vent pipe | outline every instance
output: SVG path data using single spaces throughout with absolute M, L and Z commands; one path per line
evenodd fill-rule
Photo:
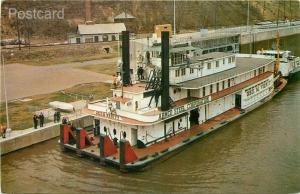
M 161 65 L 162 73 L 161 86 L 162 90 L 161 97 L 161 110 L 164 111 L 168 110 L 169 108 L 169 66 L 169 31 L 162 31 L 161 34 Z
M 125 86 L 130 85 L 130 64 L 129 43 L 129 31 L 122 31 L 122 65 L 122 77 L 123 85 Z

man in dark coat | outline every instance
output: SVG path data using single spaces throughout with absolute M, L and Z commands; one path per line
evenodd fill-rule
M 36 114 L 34 114 L 33 118 L 34 128 L 37 129 L 38 123 L 38 118 Z
M 57 122 L 60 122 L 61 117 L 61 113 L 59 112 L 57 112 Z
M 40 126 L 41 127 L 43 127 L 44 121 L 44 116 L 42 112 L 41 112 L 39 116 Z
M 54 116 L 54 119 L 53 120 L 55 124 L 57 120 L 57 112 L 55 112 L 53 116 Z

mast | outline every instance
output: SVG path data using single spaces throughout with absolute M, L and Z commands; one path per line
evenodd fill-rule
M 250 4 L 249 0 L 248 0 L 247 13 L 247 32 L 249 29 L 249 20 L 250 8 Z
M 173 21 L 174 35 L 176 35 L 176 7 L 175 0 L 174 0 L 173 5 Z
M 6 117 L 7 129 L 11 128 L 10 127 L 9 119 L 8 110 L 8 106 L 7 95 L 6 80 L 5 73 L 4 60 L 4 56 L 2 55 L 2 63 L 3 79 L 4 93 L 5 101 L 6 113 Z
M 280 62 L 280 50 L 279 45 L 280 47 L 280 41 L 279 32 L 277 29 L 276 40 L 276 47 L 277 47 L 276 49 L 277 51 L 276 64 L 274 72 L 275 75 L 279 74 L 278 73 Z
M 279 31 L 278 26 L 279 12 L 280 2 L 278 1 L 277 17 L 277 27 L 276 42 L 276 46 L 277 54 L 276 63 L 274 71 L 274 74 L 277 75 L 278 73 L 280 62 L 280 56 L 279 41 Z

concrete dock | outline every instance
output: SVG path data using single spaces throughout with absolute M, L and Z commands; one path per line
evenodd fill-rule
M 9 133 L 6 134 L 6 138 L 0 137 L 0 151 L 1 155 L 9 153 L 32 145 L 38 143 L 54 138 L 59 136 L 60 130 L 59 125 L 60 127 L 61 122 L 52 122 L 44 123 L 44 127 L 38 127 L 37 129 L 31 128 L 26 129 L 22 130 L 13 130 Z M 62 113 L 62 117 L 67 117 L 68 119 L 74 126 L 83 128 L 88 127 L 93 125 L 93 118 L 83 113 L 82 114 L 82 109 L 86 106 L 86 102 L 82 100 L 74 102 L 70 103 L 72 104 L 76 110 L 76 112 L 66 113 Z M 40 110 L 34 113 L 38 114 L 43 111 L 44 116 L 48 119 L 53 121 L 53 115 L 55 110 L 51 108 Z
M 12 131 L 10 134 L 7 134 L 6 138 L 0 138 L 0 148 L 1 155 L 5 154 L 24 148 L 32 145 L 38 143 L 54 138 L 59 136 L 60 131 L 60 127 L 59 127 L 61 123 L 57 123 L 52 122 L 48 123 L 44 126 L 45 127 L 35 129 L 33 128 L 28 128 L 28 129 Z M 70 120 L 75 126 L 82 127 L 88 127 L 93 125 L 93 118 L 90 116 L 82 114 L 81 116 L 70 118 Z

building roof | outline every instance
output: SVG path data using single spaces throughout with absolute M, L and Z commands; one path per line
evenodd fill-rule
M 256 69 L 272 62 L 274 62 L 274 59 L 262 58 L 257 58 L 242 56 L 243 57 L 236 56 L 236 67 L 233 68 L 225 71 L 202 77 L 196 79 L 183 82 L 178 84 L 181 88 L 190 89 L 198 89 L 206 85 L 219 81 L 231 78 L 239 74 L 245 73 L 245 72 Z
M 124 12 L 122 12 L 122 13 L 114 17 L 114 19 L 135 19 L 135 17 L 128 13 Z
M 121 33 L 121 32 L 126 30 L 124 23 L 110 23 L 106 24 L 93 24 L 89 25 L 81 24 L 78 25 L 78 34 L 82 35 L 87 34 L 102 34 L 117 33 Z

